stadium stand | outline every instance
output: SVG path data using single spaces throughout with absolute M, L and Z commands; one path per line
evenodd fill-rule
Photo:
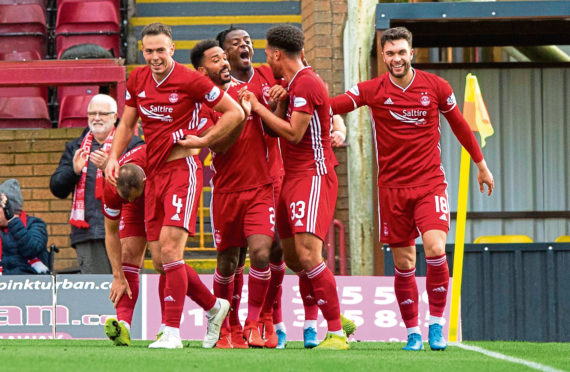
M 33 3 L 25 4 L 0 4 L 0 41 L 5 52 L 14 52 L 37 51 L 41 58 L 45 58 L 46 54 L 47 27 L 46 24 L 46 11 L 44 6 Z
M 110 1 L 62 1 L 58 7 L 55 32 L 56 44 L 56 52 L 58 59 L 62 52 L 73 45 L 84 43 L 90 43 L 97 44 L 112 52 L 114 56 L 120 56 L 120 27 L 119 14 L 114 3 Z
M 0 97 L 42 97 L 47 103 L 48 99 L 48 91 L 47 87 L 0 87 Z M 42 59 L 38 51 L 26 51 L 22 52 L 13 52 L 2 54 L 0 54 L 0 61 L 29 61 Z
M 59 118 L 59 128 L 80 127 L 87 127 L 87 111 L 88 105 L 93 95 L 68 95 L 62 98 L 60 107 Z M 78 89 L 83 87 L 74 87 Z
M 490 235 L 488 236 L 481 236 L 475 239 L 474 242 L 476 244 L 496 244 L 529 243 L 533 243 L 533 240 L 529 236 L 523 235 Z
M 51 123 L 46 102 L 42 97 L 0 97 L 0 128 L 5 129 L 10 128 L 14 129 L 29 128 L 51 128 Z
M 555 242 L 560 243 L 570 243 L 570 235 L 564 235 L 557 237 L 555 240 Z

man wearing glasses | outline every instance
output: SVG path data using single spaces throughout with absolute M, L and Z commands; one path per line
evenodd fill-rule
M 71 244 L 76 250 L 80 270 L 82 274 L 112 274 L 111 268 L 105 248 L 105 239 L 104 218 L 101 208 L 101 199 L 103 188 L 103 177 L 102 170 L 106 164 L 107 156 L 114 133 L 115 125 L 117 118 L 117 103 L 112 97 L 102 94 L 96 94 L 91 100 L 87 108 L 88 120 L 88 126 L 81 136 L 67 143 L 59 163 L 58 167 L 51 177 L 50 184 L 50 189 L 54 196 L 64 199 L 73 193 L 73 203 L 70 217 L 71 231 Z M 133 137 L 128 146 L 127 151 L 144 143 L 139 137 Z

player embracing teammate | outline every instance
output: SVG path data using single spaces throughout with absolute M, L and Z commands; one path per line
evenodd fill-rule
M 145 219 L 147 238 L 156 268 L 164 272 L 164 290 L 160 301 L 164 303 L 164 329 L 159 338 L 150 348 L 182 348 L 179 329 L 184 300 L 188 289 L 202 284 L 194 271 L 184 263 L 183 254 L 188 234 L 194 234 L 198 203 L 202 186 L 202 170 L 200 161 L 192 149 L 184 148 L 175 144 L 185 145 L 184 140 L 177 140 L 185 135 L 191 137 L 196 134 L 200 125 L 198 118 L 201 104 L 208 105 L 223 113 L 216 126 L 200 139 L 200 146 L 205 146 L 228 135 L 245 117 L 240 106 L 204 76 L 173 61 L 174 47 L 170 27 L 159 23 L 153 23 L 144 28 L 142 34 L 142 50 L 147 66 L 135 69 L 128 78 L 125 109 L 114 138 L 105 173 L 108 182 L 114 187 L 119 173 L 118 159 L 132 135 L 137 120 L 140 116 L 147 145 L 147 176 L 145 188 Z M 227 312 L 229 305 L 226 301 L 215 301 L 212 305 L 210 316 L 214 316 L 220 312 Z M 217 336 L 211 342 L 216 343 Z M 189 268 L 193 275 L 188 275 Z
M 330 130 L 332 118 L 328 95 L 324 83 L 309 66 L 303 66 L 302 55 L 304 44 L 303 31 L 289 24 L 272 27 L 267 33 L 267 61 L 276 79 L 285 79 L 289 96 L 286 120 L 276 116 L 261 103 L 252 92 L 242 91 L 241 96 L 247 96 L 251 103 L 252 111 L 258 114 L 266 126 L 282 138 L 281 142 L 285 174 L 280 197 L 277 203 L 277 225 L 287 266 L 299 275 L 301 283 L 312 295 L 328 323 L 328 332 L 324 341 L 319 344 L 317 348 L 341 350 L 350 348 L 342 326 L 338 296 L 334 276 L 323 261 L 322 252 L 323 242 L 332 220 L 336 201 L 338 185 L 335 171 L 336 159 L 333 154 L 330 139 Z

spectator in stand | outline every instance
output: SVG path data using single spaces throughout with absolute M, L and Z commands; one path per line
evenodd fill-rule
M 46 249 L 47 241 L 47 233 L 46 224 L 41 219 L 27 215 L 22 209 L 23 199 L 18 181 L 14 179 L 9 179 L 0 185 L 0 255 L 2 266 L 0 266 L 0 274 L 13 275 L 48 274 L 48 254 Z
M 81 136 L 67 143 L 57 169 L 51 177 L 50 184 L 50 190 L 56 197 L 64 199 L 73 191 L 73 202 L 70 220 L 72 226 L 71 237 L 71 246 L 76 249 L 81 274 L 112 274 L 111 268 L 105 247 L 104 217 L 101 210 L 101 200 L 104 180 L 102 170 L 106 164 L 108 154 L 115 130 L 114 124 L 117 120 L 117 103 L 112 97 L 102 94 L 98 94 L 93 97 L 88 106 L 88 126 Z M 133 137 L 127 147 L 127 151 L 144 143 L 139 137 Z

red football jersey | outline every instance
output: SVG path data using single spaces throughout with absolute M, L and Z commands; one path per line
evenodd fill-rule
M 213 193 L 219 193 L 236 192 L 255 188 L 272 182 L 269 172 L 268 159 L 268 150 L 264 138 L 264 132 L 260 117 L 256 114 L 250 114 L 239 137 L 226 153 L 222 154 L 212 153 L 212 163 L 211 168 L 215 174 L 212 179 Z M 203 106 L 200 112 L 200 120 L 206 119 L 210 122 L 216 123 L 222 115 L 210 108 Z M 237 101 L 239 90 L 243 85 L 233 81 L 227 93 Z M 258 96 L 262 95 L 259 83 L 247 82 L 248 89 L 253 92 L 257 92 Z
M 322 175 L 334 170 L 335 158 L 332 149 L 330 139 L 330 129 L 332 125 L 332 112 L 330 106 L 328 93 L 322 79 L 309 67 L 304 67 L 296 73 L 288 85 L 289 99 L 287 118 L 290 122 L 292 112 L 298 111 L 313 115 L 301 141 L 297 145 L 285 140 L 280 141 L 283 156 L 283 160 L 286 174 L 311 173 L 315 175 Z
M 284 80 L 276 81 L 273 75 L 271 68 L 267 65 L 262 65 L 262 66 L 254 68 L 254 73 L 249 82 L 247 82 L 249 90 L 254 92 L 253 87 L 257 90 L 258 86 L 255 86 L 256 82 L 261 82 L 261 90 L 263 94 L 263 102 L 268 105 L 270 98 L 268 92 L 270 87 L 277 84 L 284 84 Z M 284 175 L 284 169 L 280 146 L 278 137 L 272 137 L 265 133 L 265 139 L 268 150 L 268 159 L 270 170 L 270 174 L 272 178 L 277 178 Z M 253 82 L 254 86 L 250 87 Z
M 112 220 L 118 220 L 120 217 L 123 203 L 129 203 L 120 197 L 115 187 L 106 182 L 105 182 L 103 198 L 101 205 L 103 213 L 106 217 Z M 146 154 L 147 144 L 136 147 L 124 154 L 118 161 L 119 166 L 129 163 L 135 164 L 141 167 L 146 174 L 147 163 L 146 162 Z M 136 210 L 140 210 L 142 218 L 144 218 L 144 192 L 143 195 L 133 201 L 135 205 Z
M 148 168 L 150 176 L 163 165 L 170 154 L 174 145 L 172 134 L 181 129 L 196 131 L 199 125 L 199 114 L 201 103 L 213 107 L 220 101 L 224 93 L 211 82 L 207 77 L 180 64 L 174 62 L 172 70 L 161 82 L 157 82 L 148 66 L 141 67 L 132 71 L 127 82 L 126 105 L 136 108 L 141 119 L 145 140 L 148 146 Z
M 456 107 L 456 101 L 452 88 L 446 80 L 434 74 L 414 69 L 414 77 L 407 87 L 400 87 L 392 81 L 388 72 L 374 79 L 359 83 L 346 92 L 358 107 L 368 105 L 371 111 L 376 140 L 376 150 L 378 165 L 378 185 L 388 187 L 410 187 L 445 182 L 445 176 L 441 161 L 440 136 L 440 113 L 448 113 Z

